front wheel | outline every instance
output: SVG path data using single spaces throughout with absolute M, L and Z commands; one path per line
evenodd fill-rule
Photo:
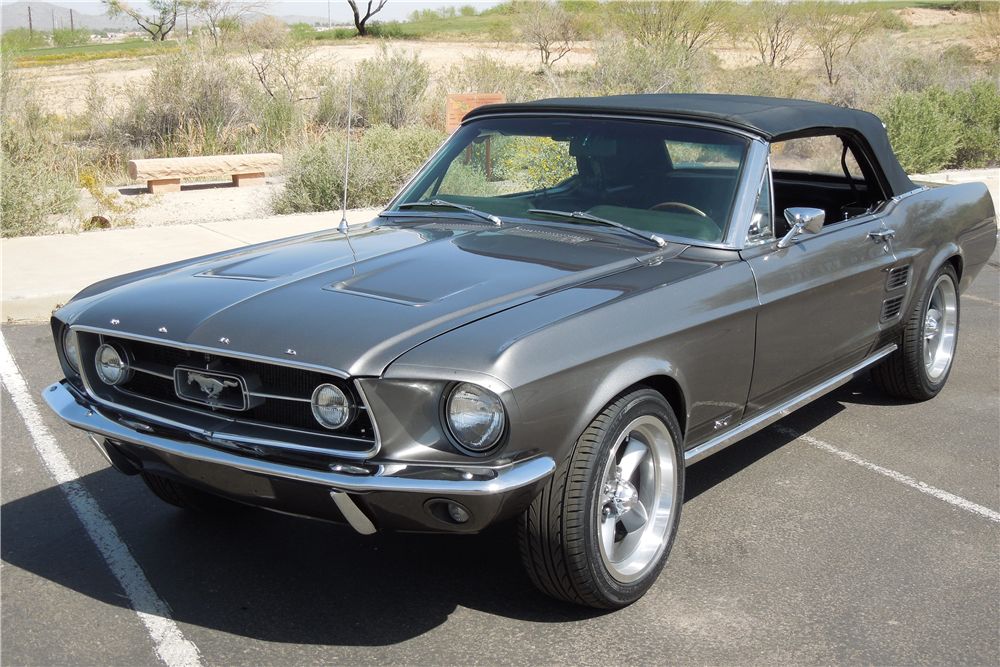
M 943 389 L 951 370 L 957 346 L 960 303 L 957 288 L 957 275 L 951 264 L 945 264 L 936 272 L 926 293 L 914 309 L 903 333 L 900 347 L 872 370 L 871 375 L 877 387 L 887 395 L 914 400 L 926 400 L 934 397 Z
M 571 456 L 565 461 L 519 521 L 519 538 L 522 556 L 531 580 L 544 592 L 559 599 L 599 608 L 621 608 L 639 599 L 652 585 L 667 559 L 679 522 L 684 486 L 684 464 L 680 429 L 671 407 L 660 394 L 648 388 L 638 388 L 617 398 L 591 424 L 579 439 Z

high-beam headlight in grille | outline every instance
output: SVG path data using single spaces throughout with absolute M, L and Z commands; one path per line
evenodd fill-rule
M 502 403 L 496 395 L 481 387 L 468 383 L 460 383 L 450 392 L 445 409 L 449 430 L 459 445 L 473 453 L 484 453 L 496 445 L 503 434 L 505 422 L 505 415 Z
M 331 384 L 320 384 L 313 392 L 311 402 L 313 415 L 322 426 L 329 429 L 338 429 L 347 425 L 350 421 L 354 407 L 349 397 L 338 386 Z
M 111 344 L 105 343 L 98 348 L 95 357 L 95 364 L 97 373 L 100 379 L 105 383 L 112 386 L 122 384 L 130 379 L 132 375 L 132 371 L 127 362 L 125 351 Z
M 78 374 L 80 372 L 79 357 L 77 346 L 76 336 L 69 327 L 65 327 L 62 334 L 62 346 L 64 356 L 72 370 Z

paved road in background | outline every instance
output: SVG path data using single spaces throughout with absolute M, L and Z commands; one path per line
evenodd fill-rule
M 555 602 L 534 590 L 521 568 L 510 525 L 477 536 L 357 535 L 349 528 L 254 510 L 226 518 L 192 516 L 157 501 L 137 479 L 113 472 L 81 433 L 65 426 L 43 406 L 37 395 L 60 375 L 47 325 L 4 325 L 2 332 L 42 418 L 33 438 L 6 385 L 2 394 L 2 455 L 0 541 L 2 552 L 2 663 L 9 665 L 158 665 L 168 641 L 150 634 L 162 617 L 141 617 L 74 510 L 83 491 L 130 551 L 113 557 L 133 558 L 201 665 L 324 664 L 840 664 L 999 664 L 1000 652 L 1000 265 L 996 254 L 963 301 L 959 353 L 947 388 L 933 401 L 912 405 L 882 398 L 865 375 L 786 419 L 688 470 L 686 502 L 674 551 L 660 579 L 643 599 L 625 610 L 607 614 Z M 80 480 L 59 486 L 39 456 L 38 431 L 47 431 Z

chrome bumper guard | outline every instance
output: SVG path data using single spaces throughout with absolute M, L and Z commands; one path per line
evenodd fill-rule
M 223 465 L 251 473 L 325 486 L 338 493 L 405 492 L 432 494 L 480 496 L 502 494 L 537 482 L 554 472 L 555 464 L 553 458 L 543 457 L 511 463 L 498 467 L 468 466 L 479 479 L 444 480 L 394 476 L 381 472 L 366 476 L 307 469 L 243 457 L 197 444 L 162 438 L 152 434 L 138 432 L 102 415 L 97 408 L 81 404 L 71 391 L 60 382 L 50 386 L 41 394 L 48 406 L 68 424 L 89 433 L 150 448 L 188 459 Z M 463 471 L 461 466 L 442 466 L 426 469 L 431 474 L 440 471 Z M 484 480 L 483 471 L 489 471 Z

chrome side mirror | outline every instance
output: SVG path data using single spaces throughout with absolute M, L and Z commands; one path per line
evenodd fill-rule
M 777 248 L 785 248 L 792 244 L 796 236 L 802 233 L 816 234 L 822 229 L 825 219 L 825 210 L 806 207 L 785 209 L 784 215 L 791 228 L 789 232 L 778 242 Z

